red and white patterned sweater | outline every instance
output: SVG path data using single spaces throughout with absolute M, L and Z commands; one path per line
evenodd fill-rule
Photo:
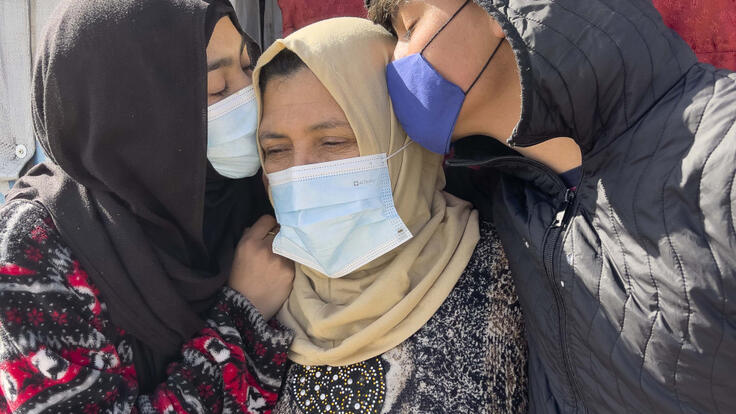
M 104 302 L 73 254 L 65 245 L 46 210 L 32 202 L 16 201 L 0 209 L 0 414 L 19 412 L 88 413 L 126 412 L 139 413 L 174 413 L 197 412 L 230 413 L 269 413 L 276 402 L 286 364 L 286 352 L 293 337 L 292 333 L 274 321 L 268 324 L 245 297 L 226 286 L 209 315 L 207 326 L 182 347 L 180 359 L 168 366 L 168 378 L 149 395 L 140 394 L 127 334 L 111 323 Z

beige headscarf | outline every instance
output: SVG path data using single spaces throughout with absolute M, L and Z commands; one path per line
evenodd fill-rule
M 411 240 L 358 270 L 340 279 L 331 279 L 305 266 L 297 264 L 293 290 L 278 318 L 297 333 L 288 357 L 299 364 L 340 366 L 360 362 L 386 352 L 406 340 L 424 325 L 449 295 L 468 263 L 479 237 L 478 215 L 469 204 L 442 191 L 445 183 L 441 157 L 413 144 L 388 161 L 395 205 L 400 216 L 414 236 Z M 392 154 L 409 141 L 393 113 L 385 79 L 385 69 L 390 60 L 395 42 L 391 35 L 381 27 L 359 18 L 335 18 L 308 26 L 275 43 L 264 52 L 255 69 L 254 82 L 261 111 L 261 92 L 258 88 L 260 69 L 285 48 L 295 52 L 322 83 L 341 107 L 354 131 L 361 155 L 384 153 Z

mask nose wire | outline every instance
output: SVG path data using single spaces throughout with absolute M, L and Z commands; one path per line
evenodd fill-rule
M 466 0 L 464 4 L 444 23 L 430 39 L 425 45 L 420 52 L 420 55 L 422 55 L 426 49 L 433 41 L 462 10 L 469 4 L 471 0 Z
M 470 86 L 464 93 L 467 95 L 480 78 L 481 76 L 489 65 L 491 61 L 500 48 L 502 44 L 504 39 L 502 38 L 499 42 L 494 50 L 481 70 L 478 74 L 475 79 Z

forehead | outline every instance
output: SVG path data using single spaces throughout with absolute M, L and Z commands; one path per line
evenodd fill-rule
M 220 57 L 220 55 L 230 55 L 236 51 L 240 52 L 242 50 L 241 58 L 253 61 L 257 60 L 260 54 L 260 49 L 257 43 L 251 39 L 248 35 L 239 31 L 232 22 L 229 16 L 223 16 L 216 24 L 207 45 L 207 52 L 208 56 Z
M 287 76 L 273 78 L 268 83 L 263 94 L 263 107 L 262 128 L 305 127 L 324 120 L 337 118 L 346 120 L 345 114 L 337 102 L 315 75 L 308 68 L 301 68 L 296 72 Z
M 229 16 L 225 15 L 218 20 L 210 36 L 208 46 L 215 46 L 223 42 L 233 41 L 237 38 L 239 40 L 241 35 L 232 22 Z

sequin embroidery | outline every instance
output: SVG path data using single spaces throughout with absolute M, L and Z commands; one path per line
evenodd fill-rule
M 342 367 L 318 366 L 304 366 L 296 365 L 292 368 L 294 372 L 289 376 L 288 387 L 293 399 L 304 414 L 378 414 L 383 406 L 385 395 L 385 376 L 383 364 L 380 359 L 376 357 L 364 362 Z

